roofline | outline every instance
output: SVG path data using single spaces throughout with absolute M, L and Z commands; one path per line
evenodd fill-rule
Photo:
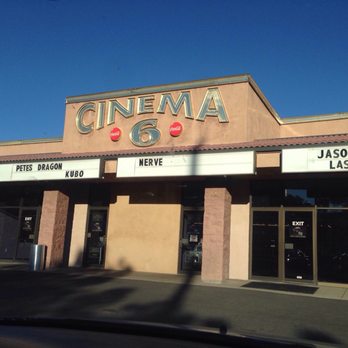
M 324 121 L 333 120 L 344 119 L 348 119 L 348 112 L 341 112 L 339 113 L 314 115 L 289 117 L 289 116 L 282 118 L 281 119 L 284 125 L 285 124 L 289 124 L 302 123 L 313 122 Z
M 283 123 L 282 120 L 278 114 L 261 90 L 253 78 L 249 75 L 248 74 L 249 80 L 249 82 L 251 86 L 254 90 L 255 92 L 264 104 L 265 106 L 278 123 L 280 125 Z
M 124 97 L 128 97 L 152 93 L 157 93 L 180 90 L 214 86 L 247 82 L 249 83 L 266 107 L 279 124 L 283 124 L 281 119 L 250 74 L 241 74 L 239 75 L 231 75 L 223 77 L 212 78 L 167 84 L 163 84 L 155 86 L 125 89 L 91 94 L 85 94 L 77 96 L 70 96 L 66 97 L 66 104 L 101 100 Z
M 155 93 L 179 90 L 203 87 L 207 87 L 217 85 L 231 84 L 236 83 L 249 82 L 252 77 L 248 74 L 242 74 L 240 75 L 234 75 L 222 77 L 188 81 L 186 82 L 182 82 L 144 87 L 124 89 L 90 94 L 86 94 L 75 96 L 70 96 L 66 97 L 66 104 L 73 103 L 77 103 L 91 101 L 95 101 L 104 99 L 108 99 L 120 97 L 127 97 L 151 93 Z
M 64 138 L 60 137 L 55 137 L 53 138 L 37 138 L 24 140 L 6 141 L 0 141 L 0 146 L 23 145 L 28 144 L 48 143 L 58 142 L 62 142 Z

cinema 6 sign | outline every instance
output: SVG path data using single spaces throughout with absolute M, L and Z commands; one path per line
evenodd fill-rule
M 159 98 L 155 98 L 154 94 L 143 96 L 127 98 L 126 102 L 121 103 L 118 99 L 111 99 L 106 101 L 88 102 L 82 105 L 76 113 L 76 127 L 79 133 L 84 134 L 88 134 L 95 130 L 97 131 L 102 129 L 106 126 L 115 126 L 111 129 L 110 138 L 114 141 L 119 141 L 122 130 L 117 125 L 117 117 L 121 117 L 125 119 L 130 119 L 137 115 L 141 115 L 152 114 L 147 118 L 135 123 L 131 129 L 129 136 L 131 141 L 135 146 L 142 147 L 152 146 L 158 142 L 161 136 L 161 129 L 158 128 L 158 118 L 163 116 L 166 113 L 173 116 L 177 116 L 182 109 L 185 118 L 194 121 L 204 122 L 207 117 L 215 117 L 219 123 L 225 123 L 229 122 L 228 116 L 218 88 L 207 88 L 205 95 L 200 104 L 198 112 L 194 115 L 192 104 L 191 93 L 188 91 L 181 91 L 176 98 L 170 93 L 162 93 Z M 176 120 L 170 127 L 169 131 L 171 136 L 175 137 L 180 136 L 184 129 L 183 125 Z M 89 123 L 85 122 L 85 116 L 87 112 L 94 112 L 94 118 Z

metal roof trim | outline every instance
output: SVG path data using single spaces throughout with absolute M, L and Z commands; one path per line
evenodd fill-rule
M 312 115 L 304 116 L 286 117 L 282 118 L 283 124 L 287 125 L 288 124 L 302 123 L 326 121 L 344 119 L 348 119 L 348 112 L 343 112 L 339 113 L 328 114 Z
M 119 90 L 104 92 L 89 94 L 85 94 L 77 96 L 70 96 L 66 97 L 66 104 L 100 100 L 105 99 L 110 99 L 120 97 L 134 96 L 139 95 L 151 93 L 155 93 L 187 89 L 203 87 L 208 87 L 216 85 L 232 84 L 235 83 L 249 82 L 251 78 L 249 74 L 243 74 L 239 75 L 233 75 L 222 77 L 188 81 L 168 84 L 164 84 L 152 86 L 135 88 L 131 88 Z
M 64 138 L 60 137 L 55 137 L 53 138 L 42 138 L 26 139 L 22 140 L 6 141 L 0 141 L 0 146 L 20 145 L 33 144 L 41 143 L 45 143 L 62 142 Z

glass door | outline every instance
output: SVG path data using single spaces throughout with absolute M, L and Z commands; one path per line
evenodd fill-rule
M 295 280 L 313 280 L 313 211 L 289 210 L 285 210 L 284 229 L 284 275 L 286 279 Z
M 279 256 L 278 253 L 279 237 L 278 239 L 279 231 L 279 211 L 253 211 L 253 224 L 252 247 L 252 276 L 273 277 L 278 277 L 278 260 Z
M 203 210 L 198 211 L 196 210 L 185 210 L 183 213 L 183 222 L 181 239 L 180 244 L 180 261 L 181 259 L 180 271 L 184 272 L 191 271 L 200 272 L 202 264 L 202 248 L 203 226 Z
M 107 209 L 99 209 L 95 208 L 90 210 L 89 214 L 89 218 L 87 234 L 87 239 L 85 255 L 85 264 L 88 266 L 100 266 L 104 264 L 105 255 L 106 239 L 107 212 Z
M 30 248 L 37 238 L 37 226 L 38 208 L 29 209 L 31 208 L 26 209 L 22 209 L 20 216 L 20 226 L 18 238 L 17 252 L 16 257 L 18 259 L 28 259 L 30 254 Z

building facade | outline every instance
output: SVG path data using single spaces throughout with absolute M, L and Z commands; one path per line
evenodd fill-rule
M 104 267 L 108 269 L 175 274 L 192 270 L 200 274 L 204 281 L 221 281 L 225 279 L 256 279 L 312 283 L 325 282 L 348 283 L 348 113 L 301 117 L 284 119 L 278 116 L 250 75 L 241 75 L 212 79 L 71 97 L 67 98 L 63 138 L 0 143 L 0 259 L 28 259 L 31 244 L 47 245 L 46 267 Z

